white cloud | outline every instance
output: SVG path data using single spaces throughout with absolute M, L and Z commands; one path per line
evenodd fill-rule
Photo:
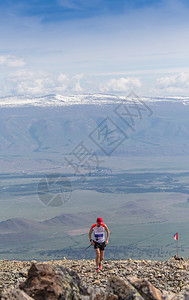
M 16 57 L 11 55 L 6 55 L 2 56 L 1 54 L 0 59 L 0 65 L 2 65 L 10 67 L 23 67 L 25 64 L 24 60 L 21 58 Z
M 136 88 L 140 88 L 142 86 L 141 81 L 137 78 L 132 78 L 130 77 L 126 78 L 122 77 L 118 79 L 116 79 L 114 78 L 109 80 L 103 85 L 101 87 L 101 91 L 104 92 L 123 92 L 131 90 Z
M 11 89 L 12 93 L 17 94 L 21 94 L 42 95 L 52 93 L 56 93 L 79 92 L 83 91 L 80 85 L 80 81 L 83 75 L 77 75 L 70 77 L 65 74 L 61 73 L 57 75 L 58 74 L 51 74 L 44 72 L 36 72 L 24 70 L 20 70 L 15 72 L 10 73 L 6 81 L 8 86 L 6 87 L 7 91 Z
M 166 93 L 174 94 L 183 93 L 187 90 L 189 91 L 189 73 L 185 73 L 184 72 L 173 75 L 161 77 L 156 80 L 156 87 L 162 91 Z

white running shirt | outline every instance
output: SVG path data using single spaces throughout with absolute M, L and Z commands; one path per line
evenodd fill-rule
M 93 230 L 94 240 L 96 242 L 101 243 L 105 242 L 105 224 L 101 224 L 98 228 L 97 225 L 98 224 L 93 224 L 92 226 Z

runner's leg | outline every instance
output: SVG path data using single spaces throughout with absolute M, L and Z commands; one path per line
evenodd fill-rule
M 104 258 L 104 250 L 101 250 L 100 253 L 100 261 L 101 263 Z
M 99 267 L 100 259 L 100 249 L 98 248 L 95 249 L 96 255 L 96 266 Z

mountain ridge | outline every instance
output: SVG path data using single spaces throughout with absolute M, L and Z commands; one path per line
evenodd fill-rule
M 74 214 L 62 214 L 46 220 L 44 220 L 40 221 L 32 219 L 20 218 L 11 218 L 0 222 L 0 234 L 2 230 L 5 234 L 6 229 L 8 231 L 17 232 L 21 230 L 24 231 L 31 230 L 35 230 L 40 227 L 40 228 L 44 228 L 50 226 L 61 225 L 74 226 L 85 225 L 86 223 L 86 217 L 78 217 L 78 215 Z
M 4 96 L 0 97 L 0 107 L 18 107 L 37 106 L 41 107 L 56 106 L 67 106 L 76 105 L 91 104 L 95 105 L 114 104 L 120 103 L 124 101 L 141 101 L 149 103 L 160 102 L 181 102 L 185 105 L 189 105 L 189 96 L 177 96 L 173 97 L 173 96 L 162 97 L 158 96 L 154 97 L 138 96 L 133 92 L 127 96 L 123 96 L 111 94 L 101 94 L 97 93 L 91 94 L 82 94 L 68 95 L 50 94 L 42 96 L 18 95 L 12 95 Z
M 101 101 L 102 98 L 90 100 L 85 96 L 88 102 L 75 98 L 74 102 L 70 102 L 70 105 L 50 105 L 45 107 L 46 99 L 43 106 L 38 105 L 2 106 L 0 114 L 1 123 L 0 128 L 0 150 L 2 154 L 16 156 L 14 155 L 24 156 L 28 153 L 34 155 L 42 153 L 52 155 L 56 154 L 60 155 L 64 154 L 68 155 L 83 141 L 87 149 L 93 149 L 96 154 L 100 156 L 109 155 L 114 152 L 118 156 L 132 155 L 137 156 L 162 155 L 183 155 L 189 153 L 188 142 L 188 129 L 189 125 L 188 118 L 188 100 L 177 101 L 151 101 L 145 102 L 139 99 L 139 105 L 131 100 L 120 98 L 112 98 Z M 109 138 L 113 143 L 109 145 L 108 139 L 103 139 L 105 128 L 109 128 L 112 133 Z M 103 133 L 99 137 L 99 131 Z

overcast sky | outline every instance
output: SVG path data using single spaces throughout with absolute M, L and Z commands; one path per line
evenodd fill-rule
M 0 4 L 0 96 L 11 94 L 20 94 L 43 95 L 51 93 L 63 94 L 84 93 L 115 93 L 129 94 L 133 89 L 139 96 L 146 96 L 189 95 L 189 0 L 92 0 L 2 0 Z

